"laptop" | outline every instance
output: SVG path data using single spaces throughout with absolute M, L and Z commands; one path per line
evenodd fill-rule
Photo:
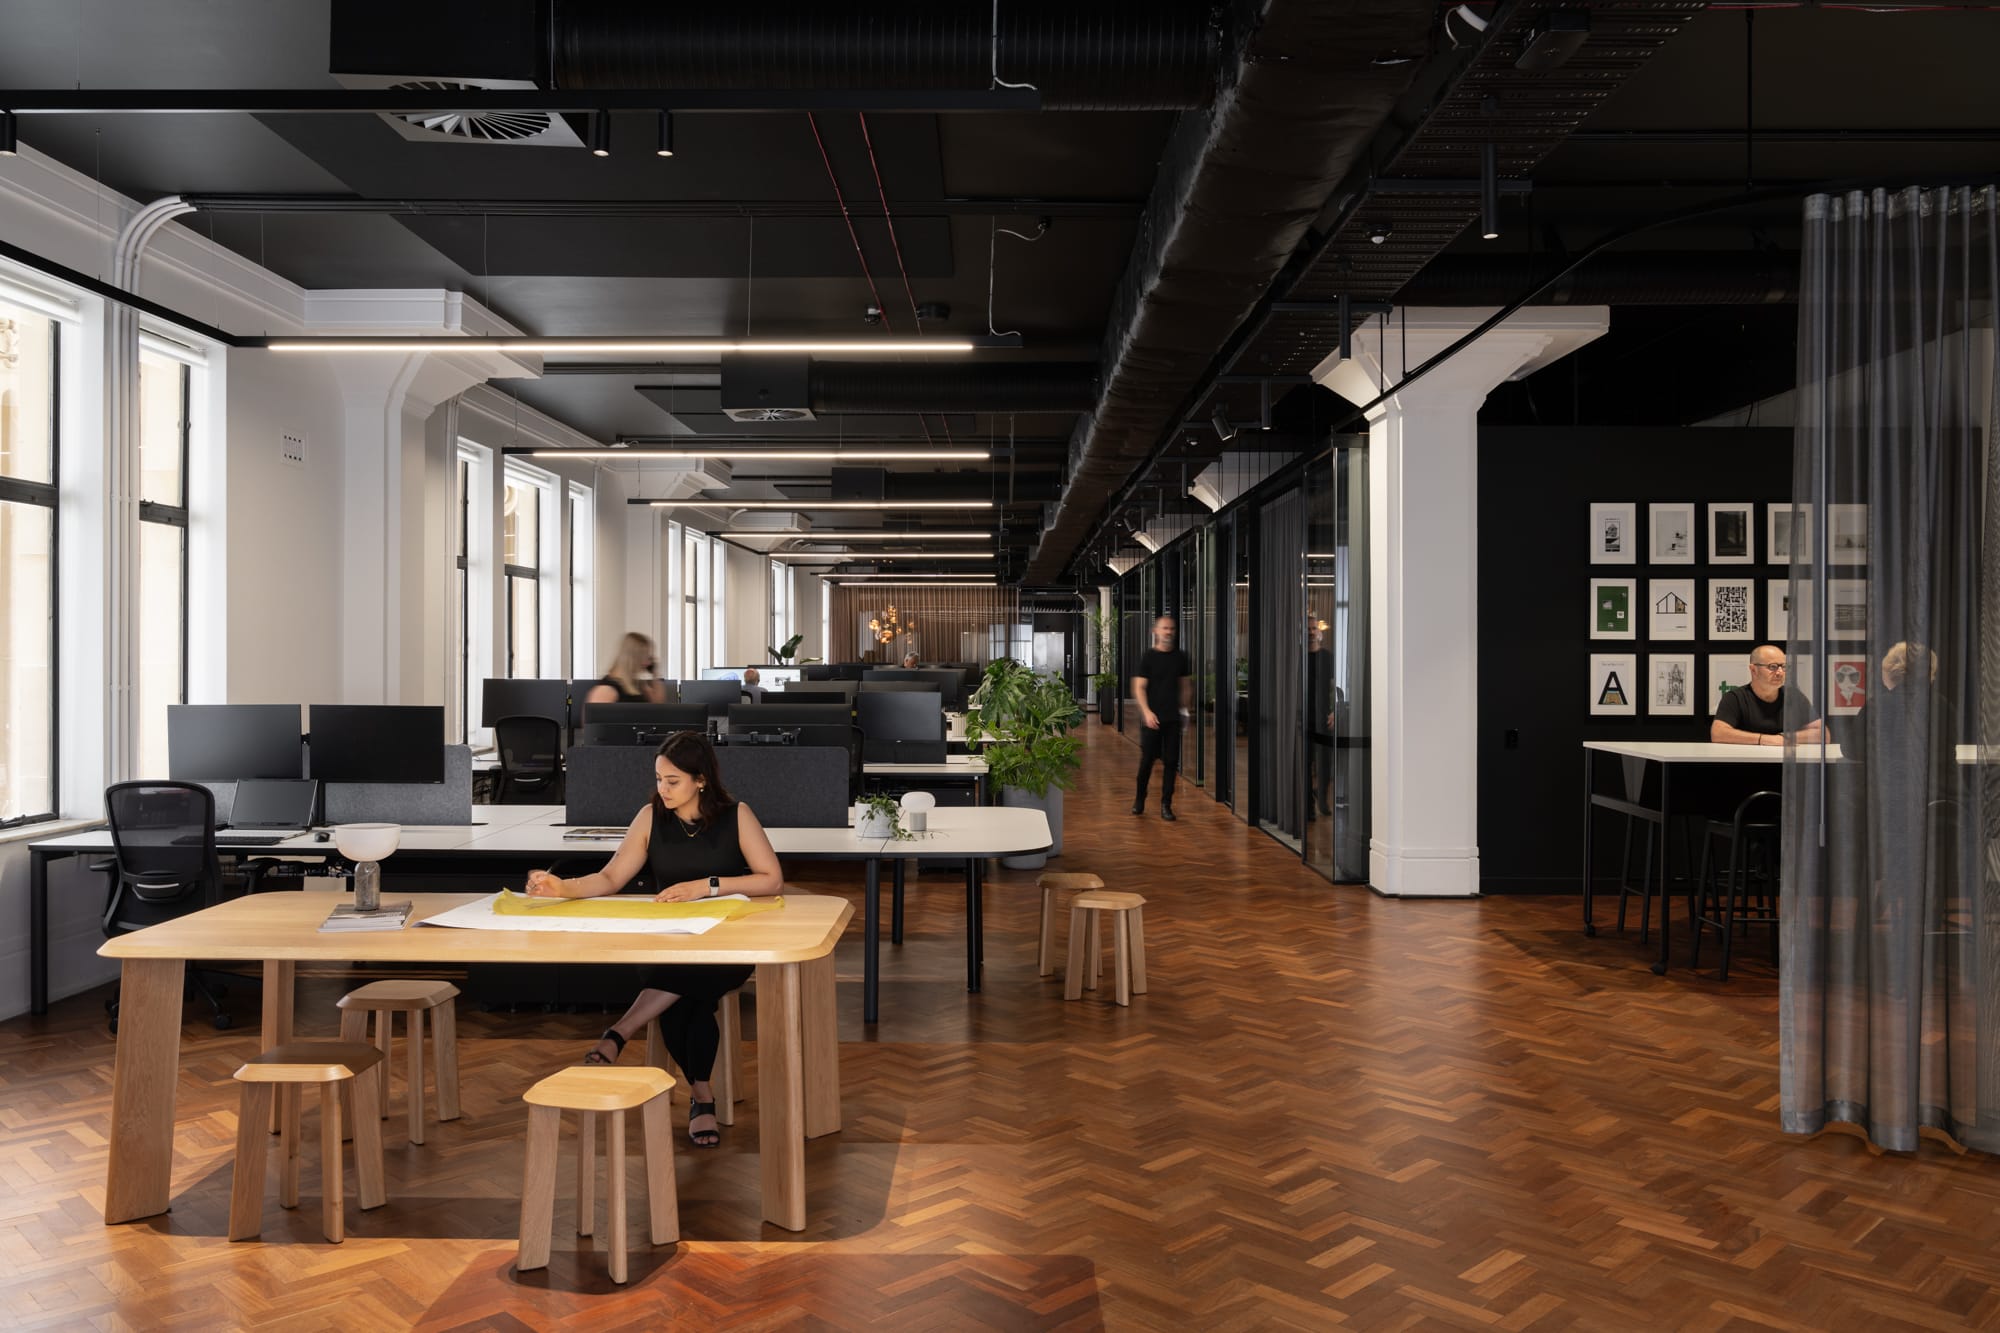
M 218 830 L 217 844 L 266 845 L 304 832 L 310 827 L 318 792 L 318 781 L 309 779 L 245 779 L 237 783 L 229 824 Z

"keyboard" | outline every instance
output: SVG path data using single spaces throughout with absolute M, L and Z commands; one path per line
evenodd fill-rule
M 215 842 L 218 847 L 249 847 L 272 846 L 285 841 L 293 835 L 285 834 L 245 834 L 218 832 Z

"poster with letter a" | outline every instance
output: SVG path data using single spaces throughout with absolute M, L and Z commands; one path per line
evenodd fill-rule
M 1592 654 L 1590 658 L 1590 715 L 1595 716 L 1637 716 L 1637 696 L 1642 687 L 1637 671 L 1637 657 L 1632 654 Z

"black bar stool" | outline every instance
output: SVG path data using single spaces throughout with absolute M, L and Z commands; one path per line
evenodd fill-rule
M 1771 927 L 1772 952 L 1775 962 L 1777 941 L 1782 796 L 1778 791 L 1757 791 L 1742 800 L 1731 819 L 1707 821 L 1691 916 L 1693 929 L 1690 966 L 1698 968 L 1703 932 L 1713 927 L 1720 934 L 1721 954 L 1718 980 L 1727 981 L 1735 926 L 1762 925 Z M 1717 842 L 1724 844 L 1726 863 L 1718 882 Z

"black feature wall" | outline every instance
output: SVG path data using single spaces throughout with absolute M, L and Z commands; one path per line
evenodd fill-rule
M 1581 892 L 1582 743 L 1589 740 L 1706 740 L 1708 731 L 1707 660 L 1710 653 L 1749 651 L 1768 627 L 1767 581 L 1788 571 L 1768 562 L 1767 504 L 1791 498 L 1792 432 L 1787 429 L 1677 428 L 1481 429 L 1479 444 L 1478 829 L 1484 893 Z M 1649 718 L 1646 707 L 1646 657 L 1655 652 L 1691 654 L 1695 660 L 1695 716 Z M 1589 667 L 1592 653 L 1630 653 L 1637 659 L 1638 711 L 1634 717 L 1591 717 Z M 1696 639 L 1655 643 L 1647 637 L 1646 579 L 1694 579 Z M 1648 503 L 1674 501 L 1696 504 L 1696 564 L 1664 566 L 1649 564 Z M 1711 643 L 1706 636 L 1707 589 L 1710 578 L 1748 578 L 1754 583 L 1753 640 Z M 1590 636 L 1590 579 L 1626 576 L 1638 580 L 1636 640 L 1593 640 Z M 1594 565 L 1589 562 L 1591 504 L 1629 501 L 1636 507 L 1638 559 L 1633 565 Z M 1753 503 L 1756 564 L 1708 564 L 1708 502 Z M 1607 839 L 1597 873 L 1609 874 L 1617 844 Z

